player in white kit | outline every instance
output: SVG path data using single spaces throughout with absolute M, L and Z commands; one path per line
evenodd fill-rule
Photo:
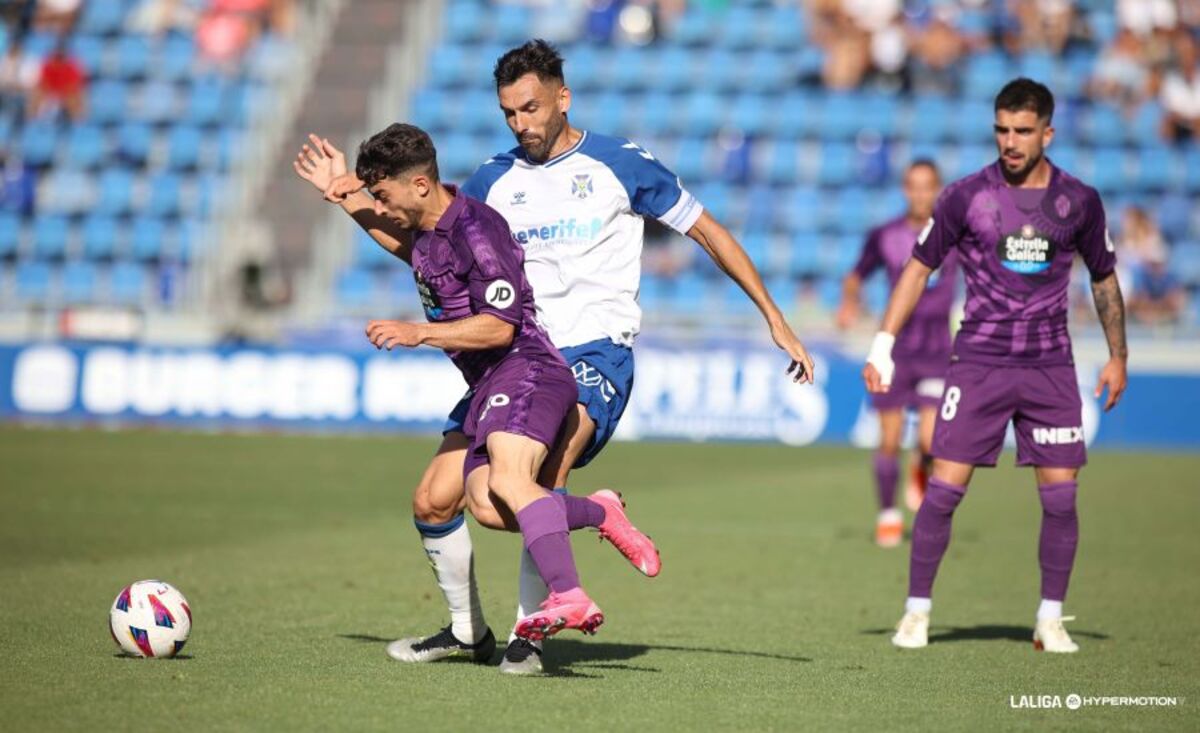
M 740 285 L 766 318 L 772 338 L 790 360 L 789 372 L 797 382 L 812 382 L 813 362 L 767 291 L 756 268 L 738 243 L 652 154 L 630 141 L 572 128 L 567 118 L 572 96 L 562 73 L 563 59 L 551 45 L 537 39 L 504 54 L 496 64 L 495 77 L 500 106 L 519 146 L 486 161 L 462 187 L 466 194 L 484 201 L 503 215 L 525 252 L 525 272 L 534 292 L 539 320 L 572 368 L 580 390 L 576 410 L 568 416 L 559 445 L 547 459 L 539 481 L 545 486 L 565 490 L 570 470 L 591 461 L 611 438 L 631 392 L 633 377 L 633 342 L 640 329 L 641 311 L 637 303 L 645 216 L 650 216 L 701 245 L 719 267 Z M 466 397 L 444 429 L 445 439 L 414 495 L 414 519 L 456 623 L 431 638 L 394 641 L 388 652 L 402 661 L 431 661 L 455 654 L 483 655 L 476 645 L 491 634 L 482 620 L 471 564 L 470 540 L 462 512 L 467 503 L 481 525 L 504 527 L 504 517 L 495 516 L 484 497 L 464 497 L 461 469 L 465 447 L 460 440 Z M 404 235 L 368 215 L 359 182 L 350 174 L 325 186 L 326 198 L 341 204 L 386 249 L 400 255 L 406 245 Z M 541 671 L 541 650 L 535 643 L 512 636 L 500 669 L 515 674 Z M 518 618 L 524 617 L 545 600 L 547 592 L 527 553 L 522 554 Z M 303 170 L 338 163 L 339 154 L 324 140 L 314 138 L 314 147 L 301 151 L 298 172 L 319 187 L 327 178 L 307 176 Z

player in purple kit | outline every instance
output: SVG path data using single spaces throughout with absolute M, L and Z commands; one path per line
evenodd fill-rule
M 591 514 L 593 527 L 603 520 L 607 508 L 592 499 L 556 495 L 537 484 L 537 476 L 578 393 L 573 374 L 536 319 L 533 295 L 523 270 L 523 251 L 510 235 L 507 221 L 491 208 L 439 182 L 434 145 L 427 134 L 412 125 L 394 124 L 361 144 L 355 172 L 374 198 L 374 213 L 413 233 L 403 257 L 411 264 L 428 323 L 374 320 L 369 323 L 366 334 L 377 348 L 429 346 L 443 349 L 463 374 L 471 396 L 461 433 L 468 450 L 462 470 L 469 497 L 520 530 L 527 550 L 551 592 L 542 608 L 517 622 L 517 634 L 538 640 L 565 627 L 592 633 L 603 621 L 602 613 L 581 588 L 569 541 L 570 514 Z M 457 642 L 476 657 L 490 656 L 496 642 L 488 630 L 484 638 Z M 443 632 L 453 635 L 453 624 Z
M 1062 608 L 1078 542 L 1077 475 L 1086 460 L 1080 399 L 1067 324 L 1070 269 L 1077 252 L 1091 273 L 1093 297 L 1111 356 L 1099 374 L 1095 397 L 1108 390 L 1105 411 L 1117 404 L 1127 384 L 1124 306 L 1115 270 L 1115 258 L 1099 193 L 1052 164 L 1043 153 L 1053 138 L 1053 96 L 1044 85 L 1022 77 L 1007 84 L 996 97 L 994 127 L 999 161 L 949 186 L 942 194 L 893 293 L 863 373 L 870 392 L 885 392 L 893 376 L 892 344 L 914 308 L 932 271 L 955 249 L 965 277 L 967 297 L 963 323 L 956 338 L 933 440 L 934 466 L 928 489 L 913 528 L 908 601 L 891 643 L 908 649 L 927 645 L 932 583 L 949 542 L 953 513 L 963 497 L 975 466 L 995 466 L 1009 421 L 1015 425 L 1018 465 L 1034 465 L 1042 511 L 1039 551 L 1042 599 L 1033 636 L 1035 648 L 1068 653 L 1079 650 L 1063 627 Z
M 898 334 L 893 354 L 897 366 L 888 392 L 870 395 L 873 406 L 879 414 L 880 444 L 873 461 L 880 511 L 876 525 L 876 543 L 883 547 L 899 546 L 903 535 L 903 517 L 894 500 L 900 473 L 898 458 L 907 409 L 918 410 L 918 457 L 907 493 L 910 510 L 916 511 L 923 496 L 937 406 L 941 399 L 945 372 L 950 358 L 949 316 L 955 295 L 955 266 L 948 261 L 922 294 L 911 319 Z M 918 235 L 930 217 L 941 185 L 937 166 L 930 160 L 913 161 L 904 175 L 903 189 L 908 205 L 906 213 L 870 231 L 856 265 L 843 281 L 843 294 L 837 317 L 839 328 L 848 329 L 859 317 L 861 283 L 879 269 L 884 269 L 890 286 L 894 288 L 911 254 Z

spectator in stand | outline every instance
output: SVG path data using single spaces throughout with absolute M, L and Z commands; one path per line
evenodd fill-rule
M 202 55 L 208 62 L 231 69 L 257 34 L 257 27 L 249 16 L 239 13 L 210 10 L 200 19 L 196 33 L 197 44 Z
M 86 76 L 82 65 L 66 51 L 66 40 L 61 40 L 52 54 L 43 61 L 38 81 L 30 100 L 30 115 L 36 118 L 52 114 L 62 109 L 71 120 L 79 120 L 85 116 L 85 92 Z
M 1162 30 L 1170 30 L 1176 28 L 1178 16 L 1175 0 L 1116 0 L 1116 12 L 1119 25 L 1131 31 L 1136 35 L 1144 38 Z
M 126 27 L 129 32 L 157 36 L 173 31 L 188 33 L 193 32 L 198 21 L 201 7 L 199 0 L 143 0 L 130 15 Z
M 1167 267 L 1166 252 L 1160 252 L 1147 261 L 1139 277 L 1135 278 L 1129 301 L 1129 309 L 1135 320 L 1148 325 L 1164 325 L 1176 323 L 1185 310 L 1187 295 L 1181 283 Z
M 16 213 L 25 216 L 32 216 L 35 208 L 36 188 L 36 177 L 34 171 L 20 159 L 18 155 L 8 155 L 4 148 L 0 146 L 0 211 Z
M 40 65 L 37 60 L 26 55 L 20 40 L 14 40 L 0 59 L 0 118 L 8 118 L 18 122 L 22 120 L 30 98 L 38 82 L 40 74 Z
M 1162 83 L 1160 95 L 1164 110 L 1163 133 L 1168 140 L 1181 143 L 1193 140 L 1200 126 L 1200 75 L 1198 71 L 1196 42 L 1189 31 L 1181 30 L 1175 34 L 1175 64 L 1166 74 Z
M 821 75 L 824 86 L 831 89 L 852 89 L 858 87 L 870 68 L 870 38 L 844 10 L 842 0 L 808 0 L 808 11 L 810 18 L 811 40 L 823 49 L 825 57 Z
M 910 32 L 913 59 L 911 73 L 911 89 L 918 94 L 953 94 L 957 92 L 959 83 L 958 65 L 970 48 L 969 40 L 954 26 L 956 12 L 953 6 L 940 5 L 933 10 L 929 20 L 923 28 L 914 27 Z
M 38 29 L 64 35 L 68 34 L 73 28 L 82 4 L 82 0 L 37 0 L 34 22 L 34 27 Z M 106 0 L 111 3 L 116 0 Z
M 1090 88 L 1092 96 L 1108 100 L 1123 107 L 1128 113 L 1145 101 L 1149 91 L 1150 71 L 1144 61 L 1142 41 L 1133 31 L 1123 27 L 1118 33 L 1109 47 L 1105 49 L 1097 60 Z

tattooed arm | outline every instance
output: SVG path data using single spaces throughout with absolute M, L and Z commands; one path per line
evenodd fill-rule
M 1106 412 L 1116 405 L 1125 389 L 1127 384 L 1126 364 L 1128 356 L 1125 328 L 1125 306 L 1115 270 L 1106 277 L 1092 282 L 1091 286 L 1096 309 L 1106 337 L 1110 353 L 1110 359 L 1100 373 L 1095 393 L 1096 398 L 1100 397 L 1105 387 L 1109 390 L 1104 408 Z

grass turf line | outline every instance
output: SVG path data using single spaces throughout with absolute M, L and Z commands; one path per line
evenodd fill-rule
M 1073 657 L 1034 654 L 1029 641 L 1038 592 L 1037 538 L 1040 513 L 1031 472 L 1007 468 L 980 472 L 957 516 L 954 539 L 938 581 L 930 648 L 905 654 L 886 643 L 906 592 L 907 550 L 880 551 L 870 543 L 874 510 L 867 453 L 846 448 L 737 445 L 616 444 L 573 482 L 576 494 L 609 485 L 625 492 L 632 520 L 655 537 L 665 558 L 663 575 L 647 581 L 590 533 L 573 535 L 581 577 L 609 619 L 596 638 L 565 634 L 548 645 L 546 679 L 514 679 L 466 662 L 406 667 L 382 653 L 386 639 L 435 632 L 446 616 L 410 520 L 409 496 L 433 447 L 431 440 L 28 430 L 0 429 L 0 588 L 0 705 L 7 729 L 129 729 L 153 721 L 178 729 L 620 730 L 862 728 L 874 723 L 901 729 L 1196 729 L 1200 723 L 1200 604 L 1196 456 L 1098 453 L 1081 478 L 1081 546 L 1066 610 L 1080 618 L 1069 626 L 1083 650 Z M 196 627 L 181 660 L 121 659 L 106 630 L 108 604 L 125 583 L 154 576 L 178 585 L 192 603 Z M 484 604 L 498 637 L 513 619 L 518 538 L 472 527 Z M 1184 697 L 1177 708 L 1011 709 L 1009 695 L 1158 695 Z

